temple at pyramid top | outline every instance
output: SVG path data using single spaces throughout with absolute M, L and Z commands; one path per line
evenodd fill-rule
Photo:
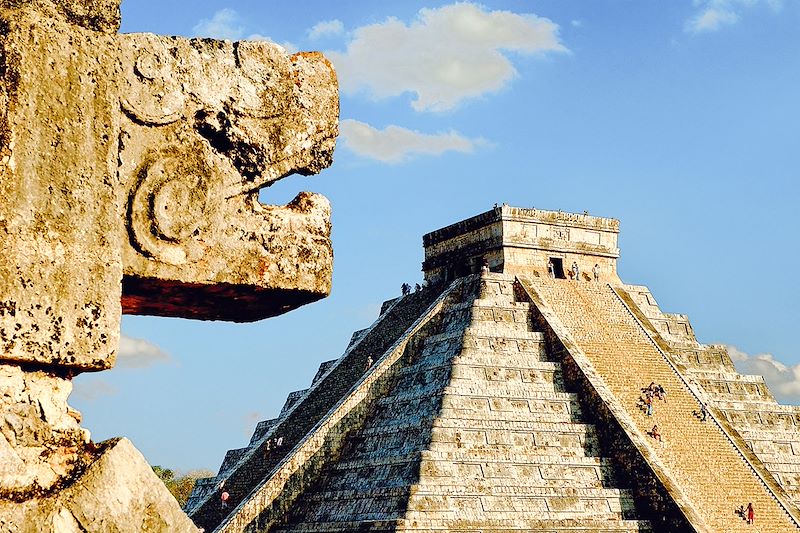
M 618 240 L 619 220 L 588 215 L 502 205 L 480 214 L 429 233 L 423 236 L 425 255 L 423 266 L 425 278 L 429 283 L 448 282 L 468 274 L 479 272 L 485 258 L 491 271 L 517 274 L 548 273 L 548 262 L 551 266 L 555 278 L 566 278 L 573 264 L 577 264 L 582 279 L 593 279 L 593 270 L 597 264 L 600 277 L 607 280 L 616 280 L 616 261 L 619 256 Z

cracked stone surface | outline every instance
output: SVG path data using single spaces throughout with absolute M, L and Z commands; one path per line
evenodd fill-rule
M 0 495 L 21 495 L 25 492 L 53 486 L 58 480 L 70 474 L 74 466 L 80 462 L 80 452 L 89 441 L 89 432 L 80 427 L 80 415 L 67 405 L 67 399 L 72 389 L 72 381 L 43 371 L 24 371 L 17 366 L 0 364 Z
M 126 438 L 109 443 L 95 461 L 87 467 L 80 479 L 55 495 L 18 503 L 0 499 L 0 533 L 43 533 L 174 532 L 178 533 L 199 531 L 181 510 L 177 503 L 143 457 Z

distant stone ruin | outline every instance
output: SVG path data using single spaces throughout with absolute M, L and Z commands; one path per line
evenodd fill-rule
M 286 206 L 261 205 L 258 191 L 291 174 L 314 174 L 331 164 L 338 122 L 338 88 L 332 65 L 319 53 L 286 54 L 282 47 L 267 42 L 236 42 L 139 34 L 119 35 L 119 0 L 0 0 L 0 344 L 0 531 L 195 531 L 137 451 L 126 441 L 92 444 L 77 412 L 67 405 L 72 377 L 81 372 L 109 369 L 114 365 L 122 312 L 213 320 L 252 321 L 280 314 L 329 294 L 332 262 L 328 200 L 317 194 L 301 193 Z
M 778 405 L 760 376 L 738 375 L 724 346 L 699 344 L 686 316 L 662 312 L 647 287 L 622 283 L 617 274 L 619 221 L 595 216 L 502 206 L 424 236 L 426 288 L 385 303 L 377 320 L 368 329 L 356 332 L 342 357 L 323 363 L 309 388 L 291 394 L 279 416 L 259 423 L 248 445 L 228 452 L 216 477 L 199 481 L 185 508 L 197 525 L 216 532 L 298 532 L 409 531 L 490 532 L 795 531 L 800 523 L 800 407 Z M 736 509 L 753 502 L 757 525 L 748 525 Z M 663 386 L 665 394 L 649 395 L 650 382 Z M 220 500 L 220 484 L 231 497 L 224 507 Z

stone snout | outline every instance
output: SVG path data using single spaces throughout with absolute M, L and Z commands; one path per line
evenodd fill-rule
M 123 249 L 124 273 L 122 303 L 124 313 L 221 320 L 248 321 L 273 316 L 328 295 L 332 270 L 329 202 L 319 194 L 301 193 L 286 206 L 261 205 L 258 200 L 259 190 L 292 173 L 313 174 L 330 164 L 337 130 L 338 102 L 335 73 L 322 54 L 304 53 L 288 56 L 280 46 L 264 42 L 231 42 L 131 34 L 122 37 L 123 88 L 120 106 L 125 114 L 120 135 L 120 174 L 127 192 L 127 240 Z

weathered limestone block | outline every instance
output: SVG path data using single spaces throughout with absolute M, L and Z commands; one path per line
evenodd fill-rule
M 81 451 L 89 441 L 89 434 L 87 430 L 80 428 L 80 415 L 67 405 L 67 399 L 72 389 L 72 381 L 40 370 L 27 372 L 16 366 L 0 365 L 0 493 L 5 497 L 22 497 L 27 493 L 35 493 L 45 488 L 49 488 L 80 466 L 83 458 Z
M 0 10 L 0 60 L 3 66 L 0 87 L 0 202 L 0 247 L 4 256 L 0 264 L 0 340 L 3 360 L 105 369 L 113 364 L 119 331 L 122 229 L 119 220 L 120 189 L 117 184 L 115 157 L 119 114 L 115 108 L 118 71 L 113 37 L 76 27 L 56 18 L 44 17 L 30 9 Z
M 1 0 L 0 5 L 2 9 L 11 8 L 30 7 L 52 18 L 58 16 L 64 17 L 70 23 L 89 29 L 112 34 L 118 31 L 120 24 L 120 0 Z
M 180 509 L 177 503 L 143 457 L 126 438 L 115 442 L 109 443 L 98 459 L 89 466 L 77 482 L 56 494 L 19 503 L 0 500 L 0 533 L 45 533 L 170 532 L 194 532 L 199 531 Z

